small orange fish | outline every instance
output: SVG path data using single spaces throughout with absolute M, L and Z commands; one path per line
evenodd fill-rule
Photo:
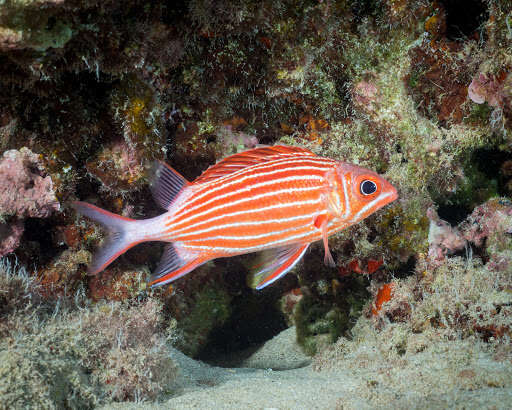
M 117 215 L 83 202 L 74 202 L 73 206 L 80 213 L 102 224 L 109 232 L 104 245 L 95 256 L 89 268 L 91 274 L 97 274 L 128 249 L 144 241 L 168 241 L 160 262 L 150 281 L 151 286 L 166 284 L 186 274 L 202 264 L 212 259 L 260 251 L 264 251 L 263 263 L 256 267 L 252 283 L 253 288 L 261 289 L 286 274 L 301 259 L 311 242 L 323 240 L 326 264 L 335 265 L 328 247 L 328 236 L 358 222 L 397 198 L 397 191 L 391 184 L 372 171 L 353 165 L 317 156 L 304 148 L 281 146 L 257 148 L 227 157 L 208 169 L 191 184 L 165 163 L 157 163 L 151 188 L 155 201 L 168 212 L 154 218 L 143 220 L 135 220 Z

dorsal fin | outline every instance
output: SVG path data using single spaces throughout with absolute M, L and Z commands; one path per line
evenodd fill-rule
M 189 183 L 185 178 L 170 166 L 163 162 L 155 161 L 152 170 L 152 178 L 150 187 L 154 200 L 164 209 L 168 209 L 177 197 Z
M 315 154 L 305 148 L 288 146 L 281 146 L 265 146 L 252 149 L 226 157 L 214 165 L 210 167 L 197 178 L 193 183 L 204 183 L 232 173 L 249 166 L 269 161 L 292 156 L 315 156 Z

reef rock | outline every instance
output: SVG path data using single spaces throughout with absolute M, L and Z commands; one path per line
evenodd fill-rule
M 45 171 L 40 157 L 27 148 L 22 148 L 18 150 L 11 150 L 4 152 L 3 157 L 0 161 L 0 222 L 0 257 L 11 252 L 18 247 L 23 230 L 23 218 L 46 218 L 54 211 L 60 210 L 60 206 L 55 194 L 50 176 L 45 176 Z

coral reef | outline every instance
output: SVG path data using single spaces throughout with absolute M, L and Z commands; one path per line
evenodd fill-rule
M 476 207 L 472 213 L 462 225 L 464 238 L 474 244 L 474 246 L 481 249 L 485 248 L 484 258 L 487 262 L 486 266 L 493 270 L 500 272 L 510 272 L 512 268 L 512 239 L 510 235 L 512 234 L 512 202 L 506 198 L 495 198 L 485 203 L 480 206 Z
M 415 274 L 407 279 L 394 281 L 390 299 L 381 304 L 378 314 L 361 318 L 352 332 L 352 342 L 348 343 L 347 339 L 341 338 L 337 347 L 328 349 L 316 358 L 318 365 L 322 367 L 336 366 L 335 360 L 331 362 L 332 354 L 346 355 L 338 350 L 350 345 L 350 349 L 357 349 L 371 339 L 380 344 L 379 352 L 397 357 L 421 351 L 442 341 L 467 339 L 471 343 L 488 343 L 487 348 L 497 354 L 506 350 L 510 336 L 510 295 L 511 277 L 509 272 L 491 270 L 488 264 L 483 265 L 480 259 L 465 260 L 457 256 L 447 258 L 441 266 L 432 266 L 426 259 L 419 262 Z M 507 360 L 505 356 L 498 360 Z
M 190 0 L 179 2 L 152 1 L 29 0 L 5 2 L 0 9 L 0 242 L 0 256 L 12 253 L 29 271 L 23 275 L 3 275 L 0 296 L 1 371 L 0 401 L 21 407 L 31 400 L 43 407 L 91 407 L 114 400 L 154 399 L 164 387 L 160 380 L 176 373 L 163 344 L 163 317 L 173 326 L 169 341 L 191 356 L 206 358 L 231 350 L 251 348 L 293 324 L 301 347 L 310 355 L 317 353 L 318 367 L 359 360 L 361 367 L 372 359 L 362 351 L 380 352 L 393 363 L 431 355 L 451 342 L 473 358 L 480 351 L 508 358 L 505 346 L 510 337 L 511 240 L 512 150 L 511 1 L 355 1 L 274 1 Z M 374 169 L 398 188 L 400 200 L 329 240 L 337 267 L 323 267 L 321 246 L 314 244 L 292 274 L 257 295 L 244 284 L 251 256 L 212 262 L 148 297 L 144 279 L 157 264 L 161 248 L 151 244 L 135 247 L 98 276 L 86 276 L 86 265 L 104 235 L 99 227 L 78 217 L 65 203 L 79 198 L 131 218 L 153 217 L 161 212 L 149 197 L 148 173 L 152 160 L 165 160 L 190 180 L 224 156 L 261 144 L 301 145 L 318 154 Z M 467 367 L 451 366 L 447 380 L 475 387 L 506 385 L 500 376 L 484 378 L 472 358 Z M 96 346 L 100 356 L 86 359 L 85 346 Z M 79 309 L 68 299 L 74 293 L 83 294 Z M 143 347 L 141 329 L 147 330 L 149 344 Z M 34 324 L 25 311 L 45 320 Z M 381 377 L 372 382 L 394 389 Z M 10 271 L 4 260 L 0 272 Z M 54 314 L 60 302 L 67 307 Z M 379 404 L 368 394 L 368 403 Z
M 391 323 L 401 323 L 405 326 L 411 326 L 413 333 L 435 333 L 437 337 L 444 337 L 450 339 L 478 336 L 487 341 L 491 338 L 498 344 L 510 337 L 511 329 L 509 319 L 510 301 L 512 249 L 510 234 L 512 227 L 512 204 L 510 200 L 495 198 L 479 207 L 457 228 L 450 227 L 448 223 L 441 220 L 431 209 L 430 246 L 429 253 L 419 258 L 413 276 L 403 280 L 395 280 L 390 284 L 383 285 L 377 290 L 376 283 L 372 283 L 375 300 L 372 312 L 381 326 Z M 448 256 L 465 249 L 465 260 L 460 256 Z M 382 289 L 386 286 L 391 287 L 383 300 Z
M 512 332 L 510 317 L 512 277 L 509 263 L 496 265 L 492 255 L 501 262 L 510 256 L 510 200 L 493 199 L 479 207 L 455 229 L 431 212 L 430 252 L 418 259 L 413 276 L 378 285 L 379 281 L 373 281 L 371 287 L 375 300 L 365 308 L 366 314 L 359 318 L 349 337 L 340 337 L 334 345 L 325 349 L 314 358 L 314 367 L 319 371 L 338 371 L 348 369 L 355 373 L 369 371 L 371 390 L 379 389 L 379 394 L 363 393 L 363 400 L 377 405 L 391 401 L 390 391 L 397 395 L 412 392 L 437 395 L 440 384 L 430 381 L 431 377 L 442 377 L 448 387 L 460 391 L 491 388 L 509 392 L 510 386 L 512 352 L 509 345 Z M 422 369 L 403 385 L 404 373 L 416 374 L 414 368 Z M 459 251 L 465 243 L 467 254 L 463 257 L 449 254 Z M 482 367 L 484 355 L 489 358 L 490 363 Z M 499 244 L 496 248 L 486 246 L 487 241 Z M 487 403 L 491 398 L 478 395 Z M 470 246 L 475 247 L 472 255 Z

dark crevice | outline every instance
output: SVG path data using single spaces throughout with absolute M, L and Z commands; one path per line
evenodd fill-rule
M 392 273 L 395 278 L 402 279 L 406 278 L 414 274 L 417 261 L 415 256 L 412 256 L 396 270 Z
M 282 314 L 278 309 L 280 293 L 271 289 L 267 292 L 263 291 L 257 293 L 247 288 L 232 300 L 233 311 L 229 320 L 222 326 L 213 330 L 209 337 L 209 342 L 198 355 L 198 359 L 214 365 L 231 367 L 237 358 L 241 358 L 257 348 L 262 344 L 275 336 L 288 327 Z
M 449 40 L 459 40 L 472 35 L 489 17 L 489 15 L 486 2 L 479 0 L 443 0 L 439 2 L 444 6 L 446 13 L 446 35 Z
M 501 196 L 505 196 L 510 195 L 507 186 L 512 177 L 512 156 L 510 152 L 493 149 L 480 149 L 475 151 L 472 158 L 472 162 L 476 164 L 479 171 L 483 174 L 490 180 L 496 180 L 497 193 Z
M 40 266 L 44 266 L 50 262 L 65 246 L 56 246 L 52 238 L 56 222 L 54 218 L 27 218 L 24 222 L 24 231 L 20 242 L 24 244 L 23 251 L 20 247 L 16 252 L 22 262 L 29 266 L 35 265 Z
M 449 222 L 453 226 L 457 225 L 461 222 L 466 219 L 471 212 L 471 210 L 466 207 L 458 205 L 453 205 L 447 204 L 445 205 L 440 205 L 437 210 L 438 216 L 443 220 Z
M 496 149 L 477 149 L 469 157 L 464 167 L 464 180 L 460 181 L 457 188 L 457 191 L 449 195 L 436 195 L 432 189 L 432 194 L 435 199 L 438 206 L 437 212 L 440 218 L 448 222 L 453 226 L 457 225 L 469 216 L 475 207 L 496 196 L 510 196 L 510 186 L 512 178 L 512 160 L 509 152 L 503 151 Z

